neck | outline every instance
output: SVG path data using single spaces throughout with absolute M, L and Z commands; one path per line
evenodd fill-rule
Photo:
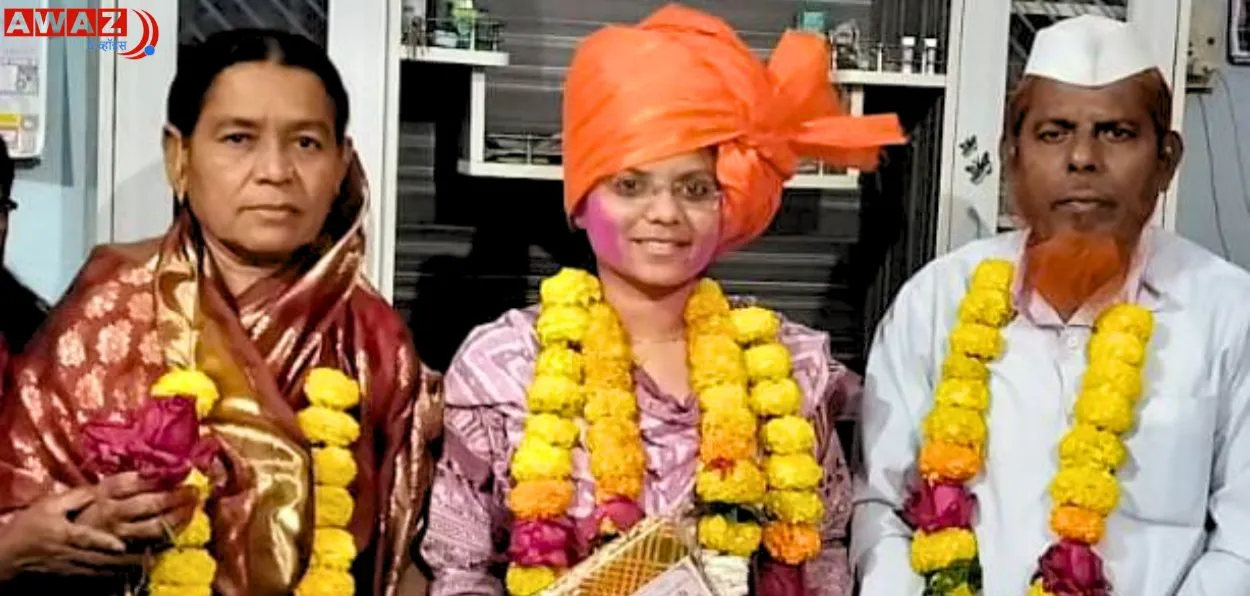
M 204 234 L 204 244 L 225 286 L 232 296 L 237 298 L 259 281 L 277 272 L 281 267 L 283 263 L 250 258 L 239 253 L 208 234 Z
M 684 338 L 684 312 L 687 301 L 698 280 L 694 279 L 679 287 L 666 291 L 651 291 L 641 288 L 612 272 L 610 268 L 600 267 L 600 277 L 605 299 L 614 309 L 633 343 L 665 342 Z

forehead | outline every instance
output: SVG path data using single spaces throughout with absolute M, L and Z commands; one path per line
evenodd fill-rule
M 280 65 L 268 62 L 253 62 L 233 65 L 222 71 L 215 79 L 204 101 L 201 120 L 230 119 L 265 121 L 298 121 L 321 120 L 330 126 L 334 117 L 334 108 L 321 80 L 308 70 Z
M 679 176 L 692 173 L 704 172 L 715 173 L 715 154 L 713 150 L 703 149 L 684 153 L 630 168 L 631 171 L 639 172 L 652 175 L 667 176 Z
M 1083 87 L 1038 77 L 1029 89 L 1027 121 L 1042 122 L 1059 120 L 1073 122 L 1141 121 L 1149 119 L 1149 86 L 1134 78 L 1122 80 L 1100 87 Z

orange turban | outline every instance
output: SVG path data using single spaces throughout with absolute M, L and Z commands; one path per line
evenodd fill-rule
M 881 146 L 905 143 L 906 139 L 895 114 L 849 117 L 842 110 L 829 76 L 831 60 L 826 40 L 817 35 L 792 31 L 784 34 L 766 67 L 721 18 L 671 3 L 636 26 L 607 26 L 584 39 L 575 53 L 566 80 L 563 109 L 563 132 L 566 212 L 572 215 L 590 190 L 603 179 L 623 170 L 707 147 L 717 147 L 716 175 L 724 193 L 721 250 L 737 248 L 765 231 L 778 209 L 783 184 L 796 172 L 799 156 L 816 158 L 830 165 L 874 169 Z

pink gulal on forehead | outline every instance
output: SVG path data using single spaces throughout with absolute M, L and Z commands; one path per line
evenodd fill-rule
M 627 238 L 619 223 L 607 212 L 598 191 L 592 191 L 583 204 L 581 219 L 581 223 L 586 231 L 593 250 L 598 260 L 612 267 L 620 268 L 624 266 Z M 710 265 L 718 253 L 718 241 L 696 241 L 692 248 L 691 258 L 687 262 L 692 276 L 700 273 Z

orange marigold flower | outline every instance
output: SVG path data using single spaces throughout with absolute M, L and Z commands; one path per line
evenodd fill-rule
M 603 476 L 595 478 L 596 490 L 596 502 L 600 504 L 622 497 L 639 502 L 642 496 L 643 475 L 622 475 L 620 476 Z
M 773 522 L 764 527 L 763 540 L 765 546 L 773 558 L 790 565 L 797 565 L 819 554 L 821 547 L 821 539 L 818 531 L 813 524 L 794 524 L 782 522 Z
M 1050 524 L 1055 533 L 1064 538 L 1092 545 L 1101 541 L 1105 528 L 1105 518 L 1097 513 L 1081 507 L 1071 506 L 1060 506 L 1053 509 L 1050 520 Z
M 517 483 L 509 495 L 509 507 L 519 519 L 532 520 L 553 519 L 565 515 L 573 500 L 574 492 L 574 483 L 566 480 L 532 480 Z
M 923 477 L 933 482 L 944 481 L 962 483 L 974 478 L 980 472 L 982 464 L 982 456 L 979 450 L 971 447 L 942 442 L 929 442 L 922 447 L 919 459 L 919 471 Z

